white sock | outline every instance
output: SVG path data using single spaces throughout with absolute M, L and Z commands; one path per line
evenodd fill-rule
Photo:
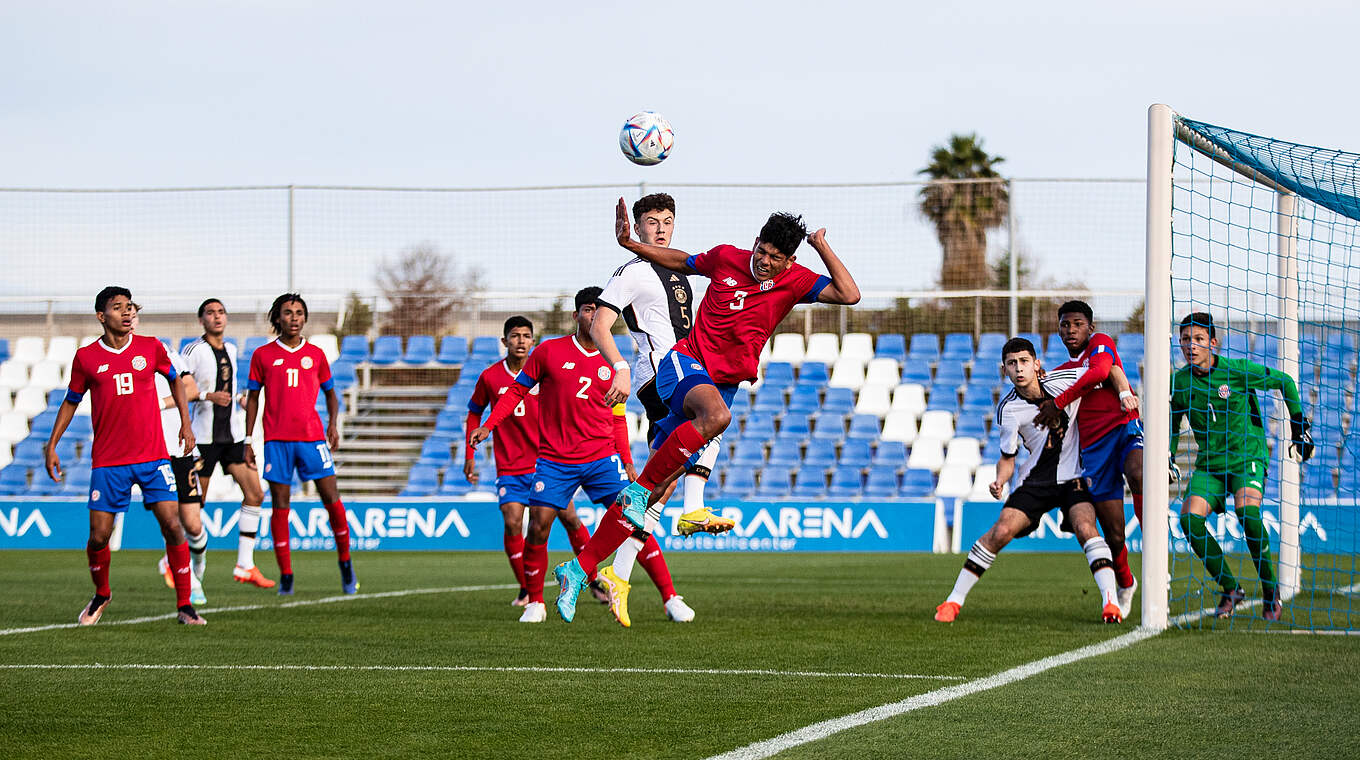
M 635 536 L 630 536 L 616 551 L 612 566 L 616 575 L 626 582 L 630 581 L 632 571 L 636 562 L 636 558 L 644 544 L 644 540 L 640 539 Z M 644 523 L 644 530 L 651 535 L 659 526 L 659 518 L 653 518 L 649 510 Z
M 202 530 L 198 535 L 189 535 L 186 530 L 186 537 L 190 552 L 191 567 L 196 580 L 201 580 L 205 572 L 206 566 L 206 551 L 207 539 L 206 530 Z
M 243 503 L 239 511 L 238 524 L 238 556 L 237 563 L 240 567 L 248 569 L 255 566 L 253 555 L 261 519 L 261 505 L 248 505 Z
M 704 446 L 700 451 L 695 464 L 695 472 L 688 472 L 684 477 L 683 512 L 688 513 L 705 507 L 704 493 L 707 482 L 721 450 L 722 435 L 719 435 Z
M 963 605 L 967 595 L 980 578 L 981 574 L 987 570 L 996 559 L 996 555 L 985 548 L 978 542 L 973 545 L 957 578 L 954 587 L 946 601 Z
M 1106 541 L 1101 536 L 1096 536 L 1085 543 L 1082 548 L 1085 553 L 1104 603 L 1117 602 L 1117 581 L 1113 568 L 1112 553 Z

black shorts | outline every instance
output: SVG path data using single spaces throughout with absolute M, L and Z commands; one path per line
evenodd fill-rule
M 643 404 L 649 424 L 647 435 L 647 439 L 649 446 L 658 432 L 657 423 L 670 415 L 670 408 L 660 397 L 656 387 L 655 378 L 651 378 L 638 391 L 637 398 Z
M 203 496 L 199 487 L 198 474 L 201 462 L 197 457 L 171 457 L 170 462 L 176 481 L 178 503 L 203 503 Z
M 1041 485 L 1023 484 L 1010 494 L 1004 506 L 1024 512 L 1030 519 L 1029 527 L 1017 534 L 1017 538 L 1028 535 L 1036 529 L 1042 516 L 1054 508 L 1060 509 L 1063 516 L 1061 527 L 1066 532 L 1070 532 L 1069 510 L 1074 506 L 1083 502 L 1092 503 L 1093 499 L 1082 480 L 1073 480 L 1062 483 Z
M 222 463 L 224 474 L 228 465 L 245 462 L 245 445 L 242 441 L 232 443 L 223 443 L 201 444 L 197 446 L 201 462 L 200 472 L 206 477 L 211 477 L 218 463 Z

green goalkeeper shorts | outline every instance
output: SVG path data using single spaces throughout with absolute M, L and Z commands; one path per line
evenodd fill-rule
M 1267 467 L 1265 461 L 1248 461 L 1220 470 L 1208 470 L 1198 467 L 1192 474 L 1186 497 L 1199 496 L 1207 502 L 1213 512 L 1220 513 L 1225 510 L 1228 496 L 1243 488 L 1251 488 L 1262 494 L 1267 474 Z

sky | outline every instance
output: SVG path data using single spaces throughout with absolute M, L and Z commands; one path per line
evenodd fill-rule
M 1139 178 L 1145 174 L 1147 106 L 1161 101 L 1192 118 L 1305 143 L 1360 150 L 1360 105 L 1337 88 L 1354 69 L 1354 30 L 1360 27 L 1360 8 L 1348 3 L 1012 2 L 981 0 L 970 3 L 837 2 L 515 3 L 308 2 L 73 2 L 57 3 L 0 3 L 0 188 L 126 188 L 304 184 L 416 187 L 497 187 L 593 184 L 897 182 L 916 179 L 932 148 L 954 133 L 977 133 L 1009 178 Z M 643 108 L 662 112 L 676 129 L 675 152 L 658 167 L 634 167 L 617 150 L 618 127 Z M 1137 192 L 1109 196 L 1122 225 L 1138 233 Z M 1052 229 L 1031 231 L 1035 240 L 1063 227 L 1061 207 L 1030 213 L 1054 218 Z M 514 208 L 495 217 L 496 225 L 523 225 Z M 28 286 L 35 291 L 60 287 L 35 274 Z M 930 283 L 902 280 L 882 287 L 918 288 Z M 100 223 L 123 228 L 127 221 L 114 215 Z

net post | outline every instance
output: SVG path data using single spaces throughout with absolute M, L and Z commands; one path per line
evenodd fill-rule
M 1279 363 L 1281 371 L 1293 378 L 1299 377 L 1299 325 L 1298 321 L 1299 291 L 1298 277 L 1296 195 L 1279 191 L 1276 195 L 1277 265 L 1280 323 Z M 1278 568 L 1279 591 L 1283 600 L 1291 599 L 1300 590 L 1301 574 L 1299 535 L 1300 507 L 1300 465 L 1288 452 L 1288 435 L 1282 437 L 1278 446 L 1281 453 L 1280 482 L 1280 522 Z
M 1006 180 L 1008 201 L 1007 210 L 1007 239 L 1009 250 L 1008 258 L 1009 320 L 1009 336 L 1019 336 L 1018 277 L 1018 258 L 1016 221 L 1015 216 L 1014 191 L 1015 183 L 1011 180 Z
M 1145 426 L 1142 550 L 1143 591 L 1142 596 L 1142 626 L 1155 629 L 1165 629 L 1169 622 L 1169 486 L 1164 474 L 1169 471 L 1170 367 L 1168 328 L 1171 323 L 1172 171 L 1174 158 L 1173 113 L 1167 105 L 1153 104 L 1148 112 L 1147 216 L 1146 225 L 1146 295 L 1144 332 L 1146 377 L 1144 422 Z

